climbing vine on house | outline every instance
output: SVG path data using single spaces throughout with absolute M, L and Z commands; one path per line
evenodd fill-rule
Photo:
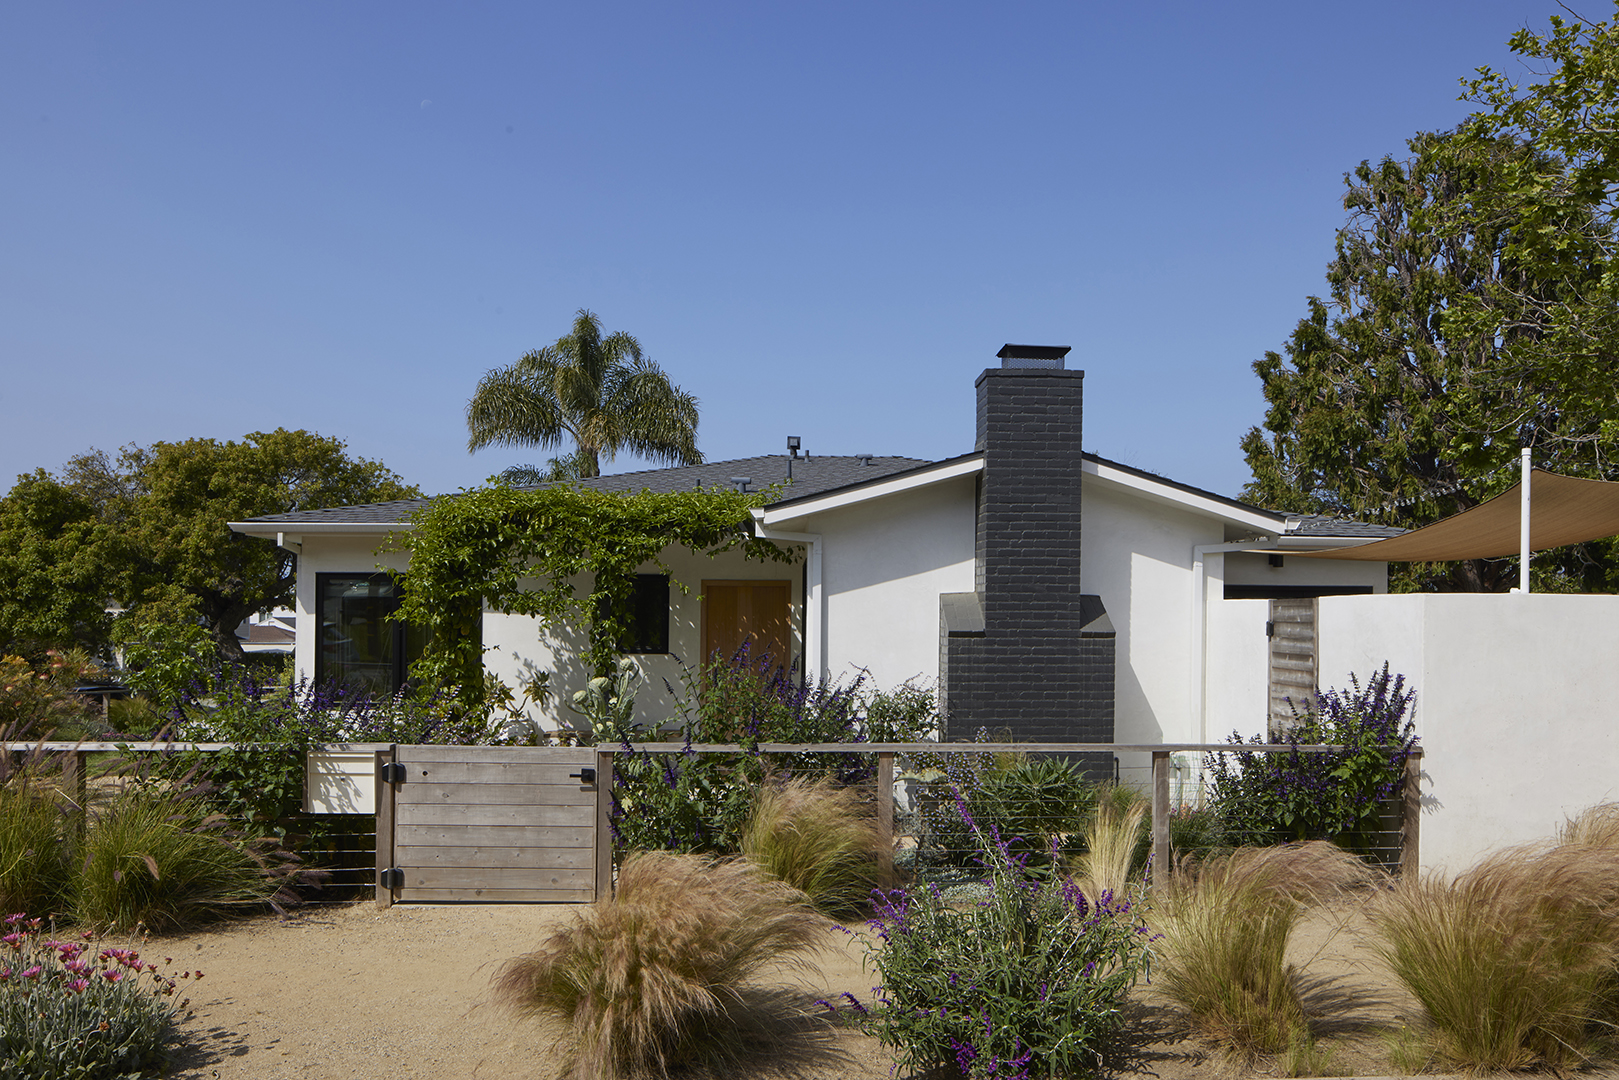
M 547 624 L 571 622 L 590 626 L 587 661 L 600 675 L 609 672 L 628 625 L 636 571 L 648 562 L 669 573 L 661 555 L 675 545 L 710 556 L 738 548 L 754 560 L 790 562 L 794 555 L 752 535 L 747 526 L 750 509 L 763 503 L 763 494 L 711 489 L 674 493 L 613 494 L 566 486 L 531 491 L 496 485 L 437 500 L 415 515 L 412 532 L 394 538 L 411 553 L 407 586 L 396 617 L 429 630 L 425 654 L 412 668 L 413 675 L 431 685 L 458 685 L 464 694 L 481 694 L 484 685 L 479 621 L 483 608 L 535 617 Z M 670 574 L 672 582 L 685 593 L 690 588 Z

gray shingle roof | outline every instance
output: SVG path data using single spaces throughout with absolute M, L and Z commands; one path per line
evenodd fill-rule
M 761 491 L 774 484 L 786 484 L 788 455 L 767 455 L 699 465 L 621 473 L 579 482 L 579 486 L 607 492 L 640 492 L 671 493 L 706 488 L 732 488 L 731 477 L 749 477 L 748 491 Z M 808 456 L 792 461 L 792 486 L 782 488 L 781 500 L 796 499 L 862 483 L 930 464 L 926 460 L 901 457 Z M 408 521 L 411 515 L 434 500 L 423 498 L 257 517 L 252 521 L 270 524 L 313 523 L 396 524 Z
M 731 477 L 749 477 L 749 491 L 762 491 L 777 483 L 783 485 L 774 504 L 784 504 L 940 463 L 920 459 L 891 456 L 820 456 L 800 457 L 792 462 L 792 484 L 786 487 L 788 459 L 787 455 L 766 455 L 691 466 L 645 470 L 610 475 L 579 482 L 580 486 L 606 492 L 640 492 L 668 493 L 715 487 L 732 488 Z M 424 498 L 270 515 L 251 520 L 268 524 L 401 524 L 434 499 Z M 1402 529 L 1318 515 L 1299 516 L 1299 525 L 1290 536 L 1378 538 L 1399 535 Z M 1268 514 L 1273 512 L 1088 453 L 1084 457 L 1226 504 Z
M 1296 536 L 1385 538 L 1403 534 L 1406 530 L 1396 527 L 1380 525 L 1321 515 L 1303 515 L 1297 517 L 1298 525 L 1289 535 Z

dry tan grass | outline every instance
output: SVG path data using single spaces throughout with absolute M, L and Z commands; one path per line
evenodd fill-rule
M 1348 889 L 1375 879 L 1377 873 L 1357 858 L 1329 843 L 1320 841 L 1279 847 L 1242 849 L 1202 865 L 1188 861 L 1163 885 L 1154 889 L 1152 923 L 1163 935 L 1154 977 L 1161 989 L 1186 1010 L 1200 1035 L 1238 1055 L 1295 1052 L 1310 1041 L 1310 1022 L 1300 990 L 1299 973 L 1284 961 L 1288 940 L 1306 905 L 1343 895 Z
M 1144 801 L 1103 795 L 1084 832 L 1087 851 L 1073 859 L 1073 878 L 1087 897 L 1095 901 L 1106 891 L 1122 898 L 1135 883 L 1132 873 L 1132 863 L 1142 825 L 1149 808 Z
M 838 786 L 827 780 L 798 778 L 779 784 L 768 784 L 761 789 L 740 837 L 740 853 L 767 874 L 805 893 L 816 907 L 828 911 L 849 911 L 868 899 L 875 881 L 878 828 L 872 802 L 858 789 Z
M 1558 832 L 1559 844 L 1592 846 L 1619 850 L 1619 803 L 1605 802 L 1589 808 L 1576 817 L 1567 820 Z
M 799 891 L 762 875 L 747 862 L 643 851 L 625 860 L 614 897 L 583 911 L 534 952 L 505 963 L 495 978 L 495 999 L 521 1012 L 539 1014 L 564 1025 L 560 1074 L 584 1080 L 667 1075 L 672 1068 L 736 1060 L 754 1041 L 791 1028 L 794 1003 L 777 994 L 750 990 L 749 981 L 772 967 L 810 967 L 809 955 L 828 942 L 828 925 Z
M 1450 881 L 1430 875 L 1403 881 L 1372 908 L 1379 937 L 1377 948 L 1394 973 L 1421 1002 L 1431 1022 L 1434 1047 L 1444 1061 L 1472 1070 L 1514 1069 L 1542 1063 L 1555 1068 L 1585 1062 L 1591 1054 L 1593 1025 L 1611 1020 L 1614 973 L 1619 961 L 1619 847 L 1605 846 L 1595 838 L 1612 835 L 1613 813 L 1600 807 L 1563 830 L 1577 840 L 1547 849 L 1524 847 L 1494 853 Z

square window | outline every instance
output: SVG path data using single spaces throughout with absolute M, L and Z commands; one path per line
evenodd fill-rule
M 627 615 L 625 631 L 619 642 L 619 652 L 627 654 L 660 654 L 669 652 L 670 577 L 665 574 L 636 574 L 634 580 Z

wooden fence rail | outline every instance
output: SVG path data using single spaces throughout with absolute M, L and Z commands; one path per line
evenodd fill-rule
M 1195 743 L 1004 743 L 948 742 L 894 743 L 761 743 L 755 749 L 737 744 L 689 744 L 682 742 L 641 742 L 612 747 L 596 747 L 601 791 L 611 791 L 614 757 L 627 751 L 652 754 L 823 753 L 875 755 L 877 759 L 877 815 L 881 841 L 879 849 L 885 879 L 892 873 L 894 825 L 893 783 L 895 756 L 1002 752 L 1084 754 L 1150 753 L 1152 765 L 1151 831 L 1154 875 L 1166 873 L 1171 859 L 1169 827 L 1171 808 L 1170 757 L 1176 753 L 1321 753 L 1344 749 L 1335 745 Z M 85 757 L 92 753 L 125 752 L 219 751 L 239 744 L 160 742 L 15 742 L 2 744 L 8 752 L 42 751 L 67 755 L 63 763 L 64 788 L 83 806 L 85 789 Z M 1414 871 L 1419 864 L 1421 747 L 1415 747 L 1407 760 L 1401 792 L 1400 869 Z M 606 817 L 610 800 L 602 797 L 598 806 L 595 858 L 599 881 L 606 881 L 611 863 L 611 830 Z M 395 744 L 340 744 L 325 749 L 375 753 L 379 774 L 382 764 L 393 759 Z M 391 844 L 391 823 L 379 817 L 377 824 L 378 867 L 384 867 L 383 846 Z

